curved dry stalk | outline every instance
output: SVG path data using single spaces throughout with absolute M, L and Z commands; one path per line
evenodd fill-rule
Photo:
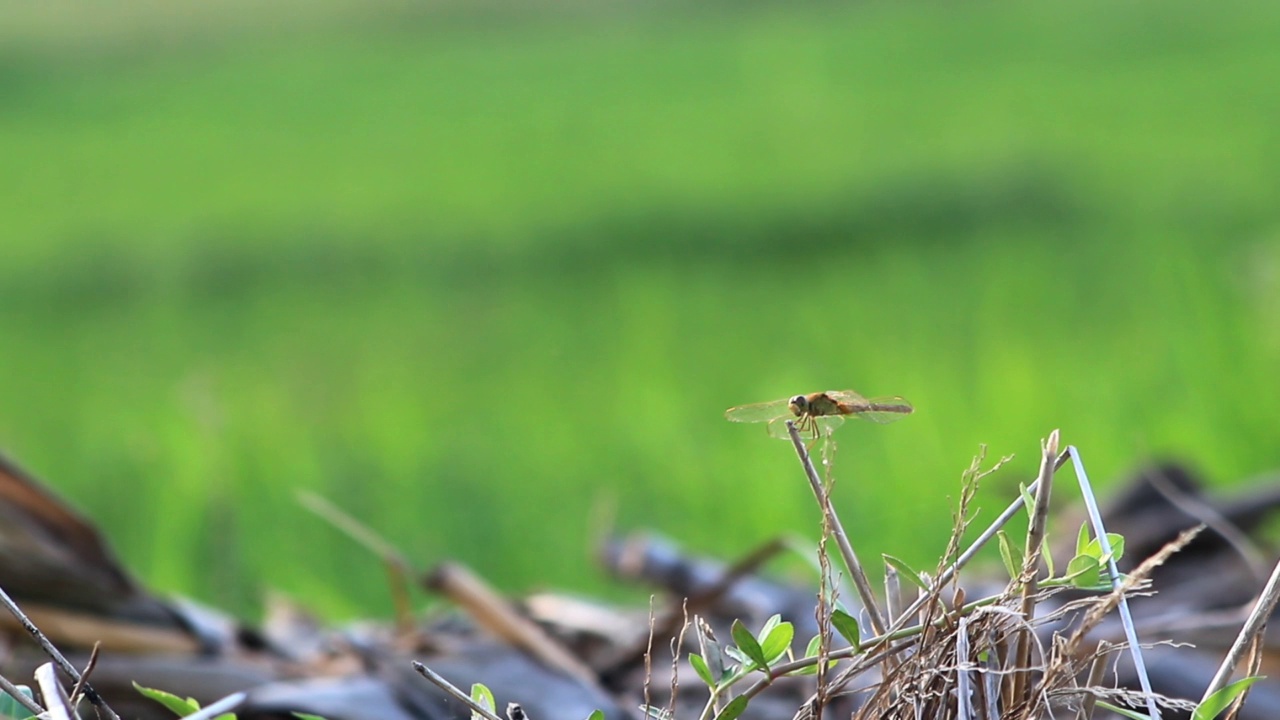
M 1215 692 L 1226 686 L 1253 639 L 1261 634 L 1280 597 L 1280 561 L 1274 568 L 1267 583 L 1214 677 L 1206 689 L 1203 698 L 1207 698 Z

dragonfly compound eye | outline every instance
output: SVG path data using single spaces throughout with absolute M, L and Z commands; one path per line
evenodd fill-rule
M 808 399 L 803 395 L 798 395 L 791 398 L 789 402 L 789 408 L 794 415 L 798 417 L 804 415 L 808 410 Z

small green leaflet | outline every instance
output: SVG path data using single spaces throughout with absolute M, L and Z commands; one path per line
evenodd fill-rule
M 1034 513 L 1035 499 L 1025 484 L 1019 482 L 1019 491 L 1026 511 L 1030 520 Z
M 1206 698 L 1198 705 L 1192 715 L 1192 720 L 1213 720 L 1223 711 L 1242 693 L 1251 685 L 1262 678 L 1262 676 L 1252 676 L 1243 678 L 1223 687 Z
M 730 700 L 716 717 L 715 720 L 734 720 L 741 715 L 748 705 L 748 698 L 742 694 Z
M 740 620 L 735 620 L 731 628 L 731 634 L 739 650 L 757 667 L 767 667 L 767 661 L 762 648 L 754 635 L 745 627 Z
M 471 690 L 471 699 L 478 705 L 489 711 L 491 713 L 495 713 L 496 703 L 495 699 L 489 688 L 483 684 L 479 683 L 473 683 Z M 485 720 L 483 715 L 473 709 L 471 713 L 471 720 Z
M 794 628 L 791 622 L 780 622 L 773 627 L 761 643 L 761 649 L 766 661 L 765 665 L 772 664 L 781 658 L 788 650 L 794 637 Z
M 1124 536 L 1116 533 L 1106 533 L 1108 543 L 1111 549 L 1112 559 L 1117 561 L 1123 557 L 1125 546 Z M 1095 538 L 1087 543 L 1084 553 L 1100 558 L 1104 557 L 1099 541 Z
M 1002 531 L 997 534 L 1000 554 L 1011 580 L 1015 580 L 1020 576 L 1022 563 L 1018 551 L 1014 549 L 1009 539 L 1007 534 Z
M 695 672 L 709 688 L 714 688 L 718 681 L 714 679 L 706 663 L 701 656 L 695 653 L 690 653 L 688 659 Z
M 918 572 L 908 566 L 905 562 L 900 559 L 890 555 L 882 554 L 882 558 L 886 564 L 896 570 L 900 576 L 905 578 L 917 586 L 926 591 L 930 589 L 928 585 L 922 578 Z
M 133 685 L 140 694 L 162 705 L 180 717 L 196 713 L 200 708 L 199 704 L 192 698 L 183 699 L 173 694 L 160 690 L 143 687 L 134 681 Z
M 846 612 L 837 608 L 831 615 L 831 621 L 832 625 L 841 636 L 851 645 L 855 652 L 860 652 L 861 642 L 860 629 L 857 620 Z

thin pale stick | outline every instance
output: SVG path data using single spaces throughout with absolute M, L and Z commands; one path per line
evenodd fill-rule
M 651 707 L 652 653 L 655 624 L 655 598 L 652 594 L 649 599 L 648 626 L 648 643 L 644 658 L 644 669 L 643 700 L 646 716 L 648 716 Z
M 37 716 L 44 714 L 45 710 L 30 697 L 6 678 L 0 675 L 0 688 L 17 702 Z
M 1066 449 L 1070 456 L 1093 529 L 1101 550 L 1108 559 L 1108 568 L 1113 588 L 1119 589 L 1124 581 L 1118 569 L 1098 505 L 1078 450 L 1073 446 L 1068 445 Z M 1141 648 L 1127 600 L 1124 594 L 1120 594 L 1118 608 L 1139 682 L 1145 696 L 1150 717 L 1154 720 L 1161 720 L 1161 716 L 1144 662 Z
M 502 720 L 495 713 L 476 702 L 470 697 L 437 673 L 418 661 L 412 661 L 412 667 L 425 678 L 487 720 Z
M 212 703 L 193 714 L 185 716 L 182 720 L 212 720 L 232 711 L 246 699 L 247 694 L 243 692 L 237 692 Z
M 822 511 L 827 518 L 843 559 L 865 608 L 874 631 L 879 635 L 886 632 L 886 622 L 876 602 L 875 596 L 868 579 L 830 502 L 823 490 L 823 486 L 802 439 L 794 423 L 788 419 L 786 424 L 791 439 Z
M 53 659 L 59 669 L 69 677 L 78 683 L 81 679 L 81 675 L 76 669 L 31 621 L 6 592 L 0 587 L 0 602 L 15 616 L 26 632 L 32 636 L 44 651 L 48 655 Z M 93 705 L 103 712 L 112 720 L 119 720 L 119 716 L 109 707 L 103 699 L 89 683 L 85 682 L 83 688 L 85 695 Z

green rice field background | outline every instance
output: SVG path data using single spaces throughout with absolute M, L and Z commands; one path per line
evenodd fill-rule
M 573 4 L 471 8 L 383 3 L 164 5 L 135 1 L 112 7 L 0 3 L 0 446 L 98 522 L 146 583 L 255 616 L 267 589 L 283 591 L 335 618 L 389 613 L 385 576 L 375 559 L 297 504 L 298 489 L 319 492 L 382 533 L 422 567 L 455 557 L 512 593 L 541 588 L 610 593 L 590 556 L 600 528 L 655 528 L 700 551 L 729 558 L 782 531 L 816 539 L 818 515 L 790 448 L 758 427 L 724 422 L 725 407 L 829 388 L 908 397 L 917 414 L 889 427 L 850 422 L 838 435 L 836 502 L 858 549 L 927 565 L 944 544 L 960 474 L 983 442 L 993 457 L 1017 454 L 979 502 L 989 514 L 1035 473 L 1039 439 L 1059 427 L 1104 487 L 1150 458 L 1184 458 L 1220 485 L 1280 466 L 1280 42 L 1280 6 L 1259 2 L 1120 4 L 1106 2 Z

